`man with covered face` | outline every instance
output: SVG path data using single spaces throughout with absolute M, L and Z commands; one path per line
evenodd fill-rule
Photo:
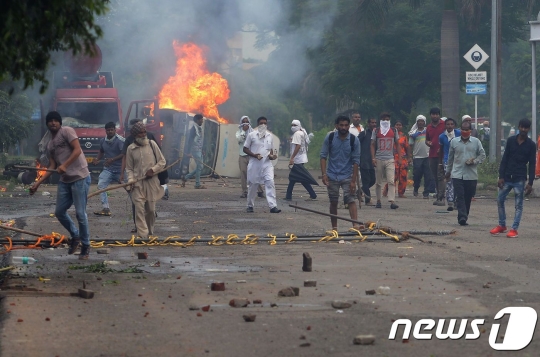
M 254 213 L 254 200 L 257 192 L 257 188 L 260 184 L 264 184 L 266 192 L 266 197 L 271 213 L 279 213 L 282 211 L 277 208 L 276 195 L 274 181 L 274 170 L 271 161 L 277 159 L 277 155 L 274 146 L 272 134 L 267 129 L 267 118 L 260 116 L 257 120 L 257 129 L 247 135 L 243 150 L 246 154 L 250 157 L 247 170 L 248 191 L 247 200 L 247 207 L 246 212 L 250 213 Z
M 381 202 L 383 182 L 383 177 L 386 176 L 386 180 L 388 184 L 388 199 L 391 209 L 396 209 L 399 207 L 395 202 L 395 165 L 394 152 L 398 152 L 399 159 L 402 159 L 398 149 L 399 135 L 397 130 L 391 128 L 390 123 L 390 113 L 383 112 L 380 116 L 380 128 L 377 128 L 373 131 L 371 145 L 372 161 L 376 174 L 376 193 L 377 199 L 376 208 L 382 208 Z
M 135 208 L 135 220 L 138 236 L 142 238 L 147 238 L 154 233 L 156 201 L 160 199 L 164 193 L 163 187 L 160 185 L 157 173 L 165 167 L 165 159 L 159 147 L 155 142 L 148 139 L 145 125 L 141 122 L 137 122 L 131 129 L 131 134 L 134 138 L 134 143 L 127 148 L 126 157 L 126 170 L 128 183 L 133 183 L 131 190 L 131 198 Z M 135 182 L 138 178 L 146 177 L 142 180 Z
M 243 148 L 248 134 L 254 131 L 251 125 L 250 118 L 247 116 L 242 116 L 240 122 L 238 131 L 236 133 L 236 138 L 238 142 L 239 148 L 239 164 L 241 179 L 242 194 L 239 198 L 247 198 L 248 189 L 247 180 L 247 170 L 250 157 L 245 153 L 244 154 Z M 257 185 L 258 189 L 258 196 L 263 198 L 263 191 L 260 185 Z
M 292 200 L 292 194 L 294 186 L 297 182 L 302 184 L 309 194 L 309 201 L 317 200 L 317 196 L 311 185 L 316 181 L 311 176 L 308 171 L 303 168 L 304 164 L 308 162 L 307 152 L 310 139 L 305 129 L 302 128 L 300 121 L 295 119 L 291 124 L 291 130 L 293 134 L 292 139 L 292 145 L 291 147 L 292 151 L 289 163 L 289 167 L 291 168 L 291 172 L 289 176 L 289 183 L 286 194 L 285 200 Z

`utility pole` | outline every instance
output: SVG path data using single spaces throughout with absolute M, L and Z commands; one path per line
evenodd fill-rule
M 497 20 L 498 17 L 497 12 L 497 6 L 498 0 L 492 0 L 491 36 L 491 58 L 490 81 L 490 126 L 491 124 L 489 147 L 489 158 L 492 162 L 496 160 L 496 147 L 500 145 L 500 136 L 498 128 L 497 111 L 497 100 L 498 96 L 497 93 L 498 88 L 497 81 Z M 496 145 L 498 141 L 499 145 Z
M 496 158 L 499 162 L 501 159 L 501 147 L 500 142 L 504 138 L 502 122 L 502 57 L 501 53 L 502 45 L 502 0 L 497 0 L 497 53 L 496 57 L 497 61 L 497 123 L 499 143 L 496 147 Z

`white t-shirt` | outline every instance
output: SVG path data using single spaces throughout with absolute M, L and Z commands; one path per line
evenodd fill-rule
M 295 145 L 300 145 L 300 149 L 296 156 L 294 158 L 294 163 L 296 164 L 300 164 L 307 163 L 308 161 L 306 146 L 306 135 L 303 130 L 298 130 L 298 131 L 294 133 L 292 137 L 292 141 L 291 150 L 291 154 L 293 153 L 296 148 Z
M 364 129 L 362 125 L 360 123 L 360 131 L 351 123 L 349 128 L 349 132 L 351 135 L 358 136 L 360 132 L 362 132 Z

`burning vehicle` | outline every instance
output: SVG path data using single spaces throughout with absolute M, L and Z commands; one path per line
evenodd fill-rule
M 161 89 L 157 98 L 132 101 L 124 118 L 117 89 L 114 85 L 112 72 L 100 72 L 102 61 L 101 51 L 97 45 L 94 49 L 95 55 L 91 57 L 82 55 L 76 56 L 66 53 L 64 57 L 66 71 L 54 73 L 54 96 L 45 102 L 50 104 L 46 111 L 42 102 L 42 114 L 41 127 L 43 138 L 39 145 L 41 156 L 36 162 L 37 167 L 48 165 L 45 149 L 50 135 L 45 123 L 45 114 L 50 110 L 58 111 L 63 117 L 62 125 L 74 128 L 87 161 L 91 162 L 99 152 L 101 143 L 105 136 L 104 124 L 111 121 L 116 123 L 117 132 L 125 137 L 129 136 L 129 121 L 136 118 L 141 119 L 146 123 L 148 131 L 153 133 L 160 145 L 168 164 L 176 161 L 185 151 L 190 130 L 193 125 L 193 113 L 201 113 L 205 118 L 203 126 L 203 158 L 204 166 L 200 176 L 209 176 L 215 174 L 228 177 L 240 177 L 238 161 L 238 146 L 235 134 L 238 129 L 238 124 L 230 124 L 218 113 L 218 105 L 228 100 L 230 91 L 226 80 L 220 75 L 207 69 L 204 49 L 193 43 L 181 44 L 175 41 L 173 45 L 177 59 L 175 75 L 170 77 Z M 3 173 L 18 178 L 22 182 L 28 185 L 39 178 L 39 173 L 14 168 L 12 162 Z M 197 165 L 186 157 L 169 169 L 169 178 L 180 179 Z M 89 165 L 89 170 L 93 173 L 100 173 L 103 165 Z M 49 183 L 57 183 L 60 175 L 52 174 Z M 274 135 L 275 149 L 279 148 L 279 138 Z

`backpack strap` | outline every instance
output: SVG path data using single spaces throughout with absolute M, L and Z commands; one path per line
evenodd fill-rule
M 329 154 L 330 154 L 332 146 L 332 144 L 334 137 L 335 131 L 332 131 L 329 135 Z
M 335 135 L 335 131 L 334 131 L 329 134 L 329 153 L 330 153 L 332 145 L 333 140 Z M 354 150 L 355 136 L 351 134 L 350 136 L 350 140 L 351 154 Z

